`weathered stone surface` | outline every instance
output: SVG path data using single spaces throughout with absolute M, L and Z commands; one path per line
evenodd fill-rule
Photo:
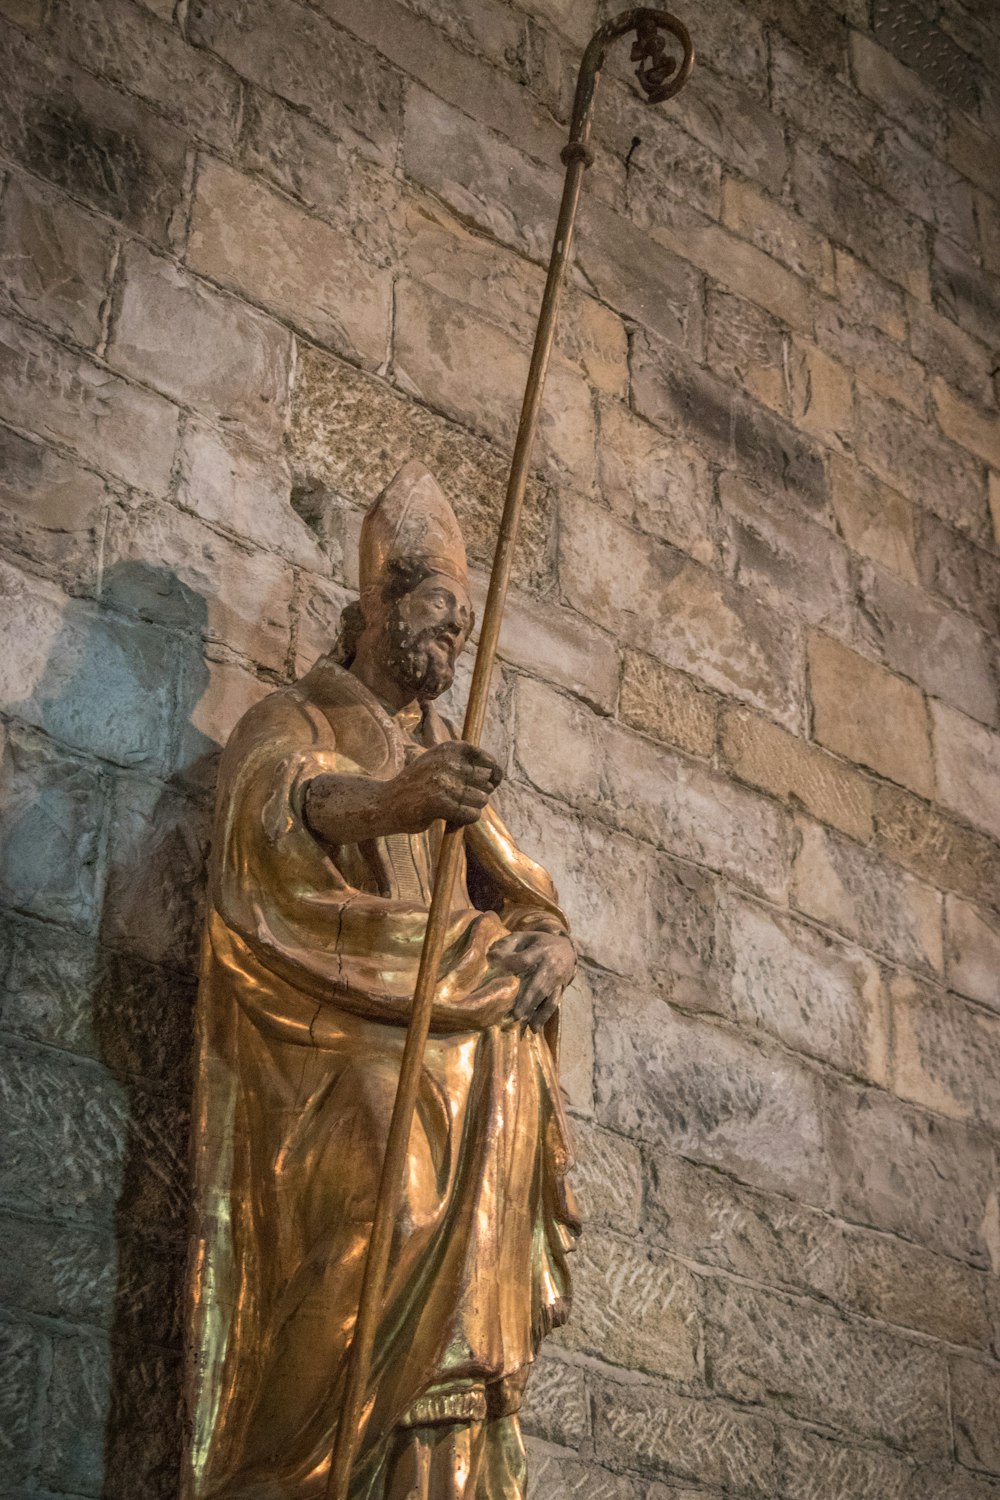
M 957 1454 L 960 1462 L 974 1469 L 985 1470 L 994 1475 L 1000 1475 L 1000 1371 L 993 1365 L 958 1359 L 951 1363 L 951 1390 Z
M 166 395 L 273 440 L 283 427 L 291 354 L 291 339 L 286 330 L 239 302 L 186 275 L 170 261 L 152 254 L 137 244 L 125 250 L 124 283 L 109 352 L 109 361 L 125 374 L 158 388 Z
M 590 1462 L 583 1462 L 534 1447 L 529 1437 L 527 1446 L 529 1467 L 528 1486 L 529 1500 L 636 1500 L 640 1493 L 639 1486 L 635 1481 Z
M 44 190 L 30 178 L 12 177 L 4 192 L 0 217 L 0 271 L 4 299 L 18 311 L 86 347 L 95 347 L 101 335 L 101 316 L 113 241 L 107 226 L 62 196 Z
M 639 652 L 625 651 L 618 711 L 620 718 L 630 726 L 689 753 L 706 757 L 711 756 L 715 746 L 717 705 L 714 696 L 703 691 L 688 677 L 665 666 L 655 658 Z
M 714 558 L 712 487 L 707 466 L 694 449 L 684 448 L 638 418 L 624 405 L 609 402 L 601 404 L 598 480 L 601 496 L 622 520 L 674 546 L 699 561 L 710 564 Z
M 616 1384 L 603 1380 L 596 1390 L 595 1443 L 598 1457 L 657 1474 L 731 1486 L 738 1492 L 757 1497 L 770 1495 L 774 1474 L 774 1427 L 764 1418 L 712 1400 L 694 1400 L 658 1385 Z
M 848 320 L 836 304 L 826 302 L 817 314 L 816 339 L 822 349 L 839 362 L 840 382 L 848 382 L 848 392 L 842 401 L 842 419 L 836 429 L 839 436 L 849 440 L 849 370 L 855 371 L 859 381 L 883 397 L 897 402 L 922 419 L 928 406 L 926 377 L 923 367 L 892 339 L 870 325 L 862 326 Z
M 940 811 L 897 788 L 880 785 L 876 787 L 876 847 L 892 859 L 934 885 L 952 889 L 987 906 L 997 906 L 1000 887 L 1000 846 L 993 839 L 948 817 Z
M 788 162 L 782 127 L 774 112 L 752 97 L 746 89 L 722 80 L 706 69 L 699 90 L 679 94 L 675 110 L 679 124 L 705 146 L 737 169 L 741 175 L 757 182 L 768 191 L 777 192 Z
M 586 970 L 581 967 L 560 1000 L 560 1055 L 559 1064 L 560 1086 L 566 1101 L 573 1110 L 588 1116 L 593 1114 L 593 1078 L 594 1066 L 593 1043 L 593 997 Z
M 380 64 L 372 52 L 328 25 L 322 18 L 286 0 L 224 0 L 210 4 L 197 0 L 188 16 L 189 35 L 196 45 L 214 51 L 237 72 L 299 107 L 340 138 L 370 158 L 391 167 L 401 127 L 402 91 L 399 76 Z
M 772 103 L 777 112 L 785 116 L 806 136 L 818 137 L 834 156 L 847 160 L 869 178 L 873 177 L 874 157 L 873 145 L 879 122 L 877 113 L 867 98 L 829 70 L 818 68 L 804 52 L 779 35 L 775 37 L 771 60 Z
M 940 971 L 943 966 L 941 926 L 943 905 L 940 895 L 877 856 L 804 819 L 800 824 L 801 841 L 793 869 L 793 904 L 802 911 L 900 963 Z
M 908 314 L 916 304 L 916 299 L 908 300 L 900 288 L 844 249 L 836 245 L 834 249 L 835 279 L 837 296 L 847 318 L 857 326 L 873 326 L 898 342 L 907 338 Z
M 680 1262 L 607 1232 L 593 1231 L 583 1237 L 574 1260 L 574 1317 L 559 1336 L 560 1342 L 613 1364 L 685 1380 L 694 1380 L 700 1371 L 701 1291 L 699 1283 Z
M 633 398 L 638 413 L 695 445 L 710 460 L 747 474 L 767 488 L 787 491 L 807 509 L 824 515 L 827 503 L 827 483 L 821 455 L 810 438 L 731 387 L 644 335 L 634 340 L 632 360 Z
M 933 792 L 934 778 L 926 704 L 919 689 L 826 636 L 814 635 L 809 642 L 810 691 L 812 700 L 814 734 L 821 744 L 855 762 L 868 766 L 928 797 Z
M 881 46 L 871 37 L 853 30 L 849 39 L 851 71 L 858 88 L 885 112 L 898 120 L 914 135 L 932 144 L 939 142 L 944 131 L 944 108 L 932 89 L 914 72 Z
M 243 293 L 369 369 L 381 365 L 386 357 L 391 305 L 390 273 L 367 260 L 351 237 L 308 215 L 251 179 L 217 162 L 205 161 L 197 179 L 187 258 L 192 269 Z M 241 231 L 248 221 L 255 225 L 252 238 Z
M 0 561 L 0 618 L 11 643 L 0 664 L 0 696 L 10 711 L 64 743 L 128 766 L 162 770 L 166 760 L 178 660 L 173 640 L 155 628 L 118 618 L 81 601 L 68 600 L 59 591 Z
M 71 0 L 59 8 L 57 40 L 82 68 L 103 75 L 143 99 L 198 138 L 224 151 L 233 148 L 239 128 L 240 94 L 238 80 L 212 57 L 187 45 L 178 28 L 161 25 L 123 0 Z
M 104 84 L 69 63 L 43 59 L 37 50 L 8 28 L 0 42 L 0 72 L 9 83 L 0 106 L 0 149 L 39 176 L 160 244 L 167 244 L 183 196 L 185 176 L 185 144 L 182 135 L 132 97 Z
M 822 750 L 743 708 L 728 708 L 721 721 L 720 750 L 723 760 L 737 777 L 794 804 L 799 803 L 819 821 L 828 823 L 860 842 L 869 842 L 873 827 L 873 792 L 870 783 L 851 767 Z
M 0 1323 L 0 1459 L 3 1463 L 6 1482 L 14 1482 L 28 1475 L 34 1457 L 33 1420 L 40 1362 L 44 1355 L 43 1341 L 35 1329 L 16 1323 Z
M 568 1363 L 552 1347 L 543 1347 L 531 1370 L 522 1415 L 524 1430 L 528 1434 L 567 1446 L 577 1446 L 587 1439 L 590 1431 L 590 1410 L 585 1374 L 582 1368 Z
M 636 233 L 635 224 L 592 197 L 581 214 L 576 252 L 576 266 L 588 285 L 623 316 L 654 332 L 660 338 L 694 353 L 700 352 L 702 333 L 701 292 L 703 278 L 700 271 L 674 250 Z
M 985 1296 L 985 1276 L 955 1261 L 896 1238 L 860 1230 L 850 1230 L 845 1233 L 847 1301 L 866 1316 L 921 1332 L 947 1341 L 987 1349 L 990 1335 Z
M 528 362 L 528 351 L 503 331 L 461 303 L 417 283 L 401 282 L 395 293 L 394 369 L 397 380 L 405 389 L 487 437 L 512 445 Z M 593 480 L 595 433 L 590 391 L 583 380 L 558 363 L 550 368 L 539 428 L 539 453 L 544 462 L 579 489 L 588 489 Z
M 949 894 L 945 900 L 946 920 L 946 970 L 949 986 L 1000 1011 L 1000 920 Z
M 92 592 L 96 579 L 98 563 L 97 546 L 107 489 L 100 477 L 50 448 L 30 441 L 0 426 L 0 545 L 40 566 L 44 572 L 72 592 Z
M 680 1157 L 656 1151 L 651 1158 L 644 1216 L 646 1233 L 654 1241 L 683 1256 L 771 1285 L 785 1286 L 835 1300 L 844 1298 L 846 1272 L 842 1228 L 827 1216 L 785 1198 L 744 1188 L 717 1170 L 692 1164 Z
M 767 1031 L 795 1050 L 817 1057 L 847 1072 L 881 1082 L 886 1078 L 888 1055 L 888 1012 L 878 965 L 861 950 L 835 942 L 823 934 L 742 899 L 726 898 L 719 905 L 718 943 L 724 1010 L 742 1025 Z
M 622 1233 L 637 1233 L 639 1226 L 643 1191 L 641 1155 L 633 1143 L 594 1124 L 573 1121 L 573 1148 L 574 1162 L 571 1181 L 586 1225 L 606 1226 Z
M 996 1500 L 1000 1492 L 1000 1485 L 981 1474 L 976 1474 L 966 1468 L 936 1465 L 917 1468 L 914 1474 L 912 1493 L 907 1496 L 907 1500 Z
M 814 317 L 808 284 L 770 256 L 715 223 L 707 222 L 654 229 L 653 234 L 671 251 L 689 261 L 723 289 L 761 308 L 779 323 L 806 332 L 812 331 Z
M 836 451 L 846 451 L 851 448 L 854 413 L 854 394 L 850 369 L 810 341 L 792 337 L 791 352 L 787 360 L 790 390 L 791 415 L 798 429 L 816 436 Z
M 946 992 L 921 985 L 908 976 L 896 975 L 891 985 L 894 1042 L 893 1055 L 893 1089 L 897 1094 L 954 1119 L 975 1120 L 990 1129 L 1000 1130 L 1000 1020 L 985 1015 Z
M 913 586 L 870 564 L 861 570 L 860 583 L 864 634 L 871 645 L 878 649 L 890 667 L 918 682 L 924 689 L 985 723 L 997 722 L 997 688 L 993 673 L 991 645 L 974 623 Z M 914 790 L 928 790 L 911 782 Z
M 169 481 L 177 434 L 178 410 L 158 395 L 127 383 L 111 371 L 48 340 L 22 324 L 6 319 L 0 321 L 0 401 L 6 421 L 76 450 L 85 462 L 152 493 L 164 492 Z
M 931 1249 L 982 1266 L 989 1266 L 988 1249 L 995 1206 L 992 1151 L 983 1138 L 957 1123 L 929 1116 L 873 1090 L 863 1091 L 840 1087 L 830 1093 L 828 1116 L 830 1149 L 840 1210 L 846 1217 L 890 1231 Z
M 563 502 L 559 535 L 561 587 L 570 604 L 586 617 L 705 684 L 753 704 L 793 727 L 799 723 L 801 712 L 797 688 L 799 645 L 796 635 L 747 593 L 664 545 L 652 543 L 596 505 L 569 498 Z
M 708 315 L 706 335 L 706 357 L 712 369 L 765 404 L 788 415 L 789 393 L 787 383 L 787 348 L 785 331 L 777 319 L 742 298 L 712 289 L 708 295 Z
M 1000 423 L 995 409 L 985 410 L 964 400 L 955 394 L 944 380 L 937 378 L 933 383 L 933 397 L 938 420 L 944 433 L 963 448 L 996 467 L 1000 467 Z
M 807 1430 L 786 1428 L 781 1432 L 779 1466 L 781 1478 L 780 1494 L 790 1500 L 823 1500 L 835 1496 L 850 1496 L 852 1500 L 911 1500 L 912 1467 L 902 1459 L 886 1451 L 844 1446 Z
M 539 674 L 547 680 L 576 694 L 602 711 L 611 710 L 618 695 L 619 655 L 611 639 L 590 627 L 576 616 L 568 615 L 549 604 L 513 594 L 509 599 L 501 630 L 498 654 L 511 664 Z
M 931 370 L 938 372 L 958 391 L 980 406 L 988 406 L 994 398 L 992 374 L 994 366 L 989 345 L 972 336 L 946 316 L 939 313 L 930 306 L 911 298 L 908 307 L 909 343 L 913 354 Z M 956 435 L 956 441 L 963 442 L 962 437 Z
M 830 465 L 832 500 L 837 523 L 846 542 L 853 551 L 871 559 L 909 582 L 917 582 L 918 572 L 916 559 L 917 545 L 913 508 L 909 501 L 845 458 L 833 455 Z
M 117 606 L 152 618 L 174 628 L 235 646 L 251 658 L 278 669 L 284 667 L 291 637 L 289 615 L 293 581 L 291 566 L 269 553 L 227 539 L 197 519 L 168 505 L 149 504 L 127 509 L 118 507 L 111 516 L 106 541 L 102 597 Z
M 405 462 L 418 456 L 432 469 L 460 518 L 471 559 L 490 564 L 495 545 L 497 521 L 508 468 L 503 453 L 421 406 L 403 399 L 391 388 L 317 351 L 306 349 L 301 352 L 293 401 L 290 446 L 293 469 L 301 485 L 345 495 L 367 507 Z M 514 568 L 515 579 L 536 582 L 547 575 L 550 499 L 538 484 L 529 485 Z
M 849 1322 L 829 1311 L 727 1281 L 714 1281 L 707 1286 L 706 1335 L 714 1388 L 741 1401 L 777 1400 L 790 1414 L 914 1449 L 928 1458 L 949 1451 L 946 1362 L 938 1352 L 923 1345 L 877 1331 L 868 1324 Z
M 608 1126 L 726 1170 L 757 1186 L 791 1192 L 809 1202 L 825 1200 L 826 1168 L 813 1075 L 781 1054 L 764 1052 L 730 1030 L 679 1015 L 660 999 L 617 989 L 597 1004 L 596 1081 L 598 1119 Z
M 849 631 L 851 616 L 851 589 L 847 549 L 827 528 L 801 516 L 796 506 L 767 495 L 737 475 L 723 473 L 718 481 L 724 521 L 722 556 L 734 581 L 779 612 L 786 613 L 790 604 L 800 618 L 839 635 Z
M 996 796 L 997 777 L 1000 772 L 1000 737 L 946 704 L 933 702 L 931 711 L 939 800 L 996 838 L 1000 838 L 1000 801 Z
M 1000 633 L 1000 558 L 977 546 L 930 514 L 923 514 L 920 519 L 917 555 L 920 582 L 968 613 L 990 636 Z
M 936 308 L 973 336 L 992 344 L 1000 337 L 1000 298 L 995 279 L 984 273 L 967 252 L 949 238 L 941 236 L 936 239 L 931 265 L 932 287 Z
M 827 289 L 832 279 L 834 262 L 832 250 L 827 241 L 791 210 L 760 190 L 752 183 L 737 177 L 727 177 L 722 187 L 722 220 L 727 227 L 785 265 L 799 276 L 813 281 Z

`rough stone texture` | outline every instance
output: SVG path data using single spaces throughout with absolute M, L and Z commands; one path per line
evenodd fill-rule
M 526 850 L 551 867 L 581 944 L 582 970 L 564 1000 L 562 1071 L 585 1219 L 573 1323 L 542 1350 L 525 1405 L 534 1496 L 561 1500 L 1000 1500 L 997 1397 L 1000 1344 L 1000 704 L 1000 420 L 995 352 L 1000 339 L 1000 43 L 991 0 L 909 0 L 895 29 L 881 0 L 684 0 L 699 64 L 685 92 L 658 110 L 638 98 L 627 44 L 610 48 L 514 571 L 486 736 L 509 775 L 497 799 Z M 211 801 L 220 748 L 244 710 L 326 650 L 353 591 L 362 511 L 407 458 L 428 462 L 462 517 L 479 617 L 561 186 L 560 157 L 580 53 L 607 7 L 580 0 L 0 0 L 0 1104 L 8 1130 L 0 1171 L 0 1489 L 13 1500 L 175 1500 L 191 1026 Z M 470 674 L 466 658 L 444 708 L 460 719 Z

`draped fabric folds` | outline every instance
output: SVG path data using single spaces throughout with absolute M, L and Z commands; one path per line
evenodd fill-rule
M 319 1500 L 323 1497 L 353 1319 L 432 885 L 439 831 L 324 849 L 304 824 L 303 799 L 309 780 L 326 771 L 387 778 L 451 731 L 433 711 L 393 719 L 351 674 L 324 659 L 299 684 L 268 696 L 240 721 L 222 760 L 199 1003 L 194 1138 L 195 1215 L 188 1308 L 190 1447 L 185 1479 L 187 1500 Z M 569 1152 L 557 1078 L 555 1026 L 538 1035 L 507 1020 L 518 981 L 490 965 L 489 947 L 509 931 L 567 929 L 548 874 L 518 851 L 499 818 L 489 810 L 466 836 L 467 867 L 457 884 L 410 1146 L 404 1209 L 397 1226 L 353 1494 L 360 1500 L 381 1500 L 398 1443 L 456 1421 L 499 1433 L 514 1415 L 539 1339 L 566 1316 L 569 1288 L 566 1257 L 578 1225 L 564 1182 Z

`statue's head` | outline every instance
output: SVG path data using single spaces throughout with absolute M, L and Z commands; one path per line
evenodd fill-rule
M 475 623 L 470 598 L 465 547 L 454 511 L 430 472 L 419 461 L 411 461 L 401 470 L 369 509 L 362 526 L 359 557 L 360 601 L 345 614 L 340 656 L 348 667 L 357 659 L 389 677 L 404 698 L 434 699 L 452 684 L 457 660 Z

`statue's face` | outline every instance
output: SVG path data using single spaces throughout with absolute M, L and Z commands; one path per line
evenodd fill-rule
M 473 614 L 468 593 L 462 584 L 449 576 L 435 573 L 424 578 L 410 591 L 388 604 L 384 638 L 385 665 L 402 690 L 424 701 L 438 697 L 452 685 L 457 660 L 472 630 Z

